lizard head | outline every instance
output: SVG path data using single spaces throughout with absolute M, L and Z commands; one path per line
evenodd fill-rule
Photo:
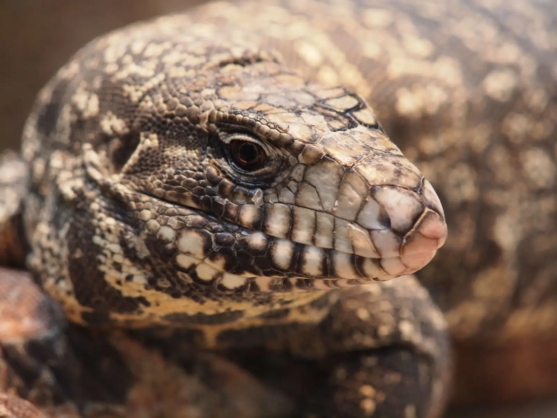
M 225 42 L 218 44 L 199 35 L 166 31 L 153 33 L 146 26 L 123 35 L 102 38 L 62 69 L 49 97 L 67 85 L 54 132 L 61 132 L 67 123 L 69 136 L 60 147 L 77 152 L 77 163 L 66 176 L 52 168 L 58 179 L 83 174 L 80 181 L 69 186 L 59 185 L 58 192 L 74 203 L 73 223 L 79 216 L 94 224 L 89 235 L 72 227 L 65 237 L 69 260 L 69 287 L 81 305 L 93 309 L 91 285 L 82 267 L 89 252 L 77 251 L 84 239 L 95 259 L 88 264 L 101 271 L 99 278 L 128 299 L 145 299 L 131 310 L 146 309 L 166 297 L 181 300 L 216 301 L 224 294 L 242 304 L 242 295 L 251 294 L 255 305 L 271 304 L 260 295 L 321 290 L 392 278 L 417 271 L 428 263 L 445 240 L 447 231 L 441 204 L 429 182 L 387 137 L 368 104 L 357 95 L 341 87 L 325 87 L 308 81 L 286 67 L 274 53 Z M 53 142 L 61 140 L 52 133 Z
M 430 184 L 388 138 L 365 101 L 342 87 L 326 88 L 306 82 L 294 73 L 284 69 L 268 55 L 248 52 L 237 58 L 219 50 L 221 61 L 205 65 L 203 83 L 196 77 L 162 85 L 155 98 L 149 97 L 139 104 L 139 115 L 135 124 L 137 147 L 120 171 L 120 182 L 133 191 L 187 208 L 208 222 L 220 224 L 224 230 L 212 233 L 206 228 L 188 228 L 187 223 L 157 225 L 155 211 L 145 217 L 144 230 L 160 241 L 161 246 L 173 243 L 176 247 L 176 265 L 204 281 L 220 280 L 224 283 L 247 283 L 246 277 L 288 277 L 332 279 L 346 283 L 363 279 L 383 280 L 414 272 L 427 264 L 446 238 L 446 227 L 440 203 Z M 226 272 L 243 277 L 229 280 Z M 259 287 L 266 287 L 267 280 L 259 279 Z

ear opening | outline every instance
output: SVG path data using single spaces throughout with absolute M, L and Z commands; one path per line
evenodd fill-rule
M 109 149 L 109 157 L 112 164 L 113 172 L 116 173 L 120 173 L 124 166 L 129 160 L 139 145 L 140 141 L 140 134 L 136 132 L 132 132 L 122 137 L 115 138 L 110 142 Z

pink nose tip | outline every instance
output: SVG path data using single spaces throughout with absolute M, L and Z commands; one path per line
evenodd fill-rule
M 436 253 L 436 252 L 446 241 L 448 231 L 446 223 L 442 216 L 430 209 L 426 209 L 411 231 L 405 236 L 401 250 L 401 261 L 408 269 L 408 273 L 419 270 L 429 263 Z

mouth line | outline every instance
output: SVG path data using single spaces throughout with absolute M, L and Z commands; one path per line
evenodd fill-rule
M 355 253 L 298 242 L 285 238 L 276 237 L 255 229 L 250 228 L 224 220 L 200 208 L 186 205 L 160 198 L 149 193 L 133 191 L 168 206 L 185 209 L 205 217 L 210 221 L 217 222 L 222 225 L 234 235 L 241 235 L 240 240 L 245 241 L 250 245 L 250 241 L 259 240 L 265 242 L 265 249 L 264 253 L 252 256 L 259 261 L 246 266 L 241 273 L 239 269 L 231 269 L 239 273 L 231 273 L 223 268 L 209 256 L 214 253 L 214 260 L 219 258 L 218 252 L 211 251 L 203 258 L 197 258 L 186 255 L 192 261 L 187 270 L 195 269 L 204 263 L 220 273 L 249 278 L 257 277 L 294 278 L 302 280 L 328 281 L 347 280 L 383 281 L 415 272 L 423 266 L 416 268 L 402 264 L 402 247 L 399 247 L 400 254 L 386 257 L 372 257 L 362 256 Z M 420 257 L 428 261 L 435 255 L 436 251 L 425 251 L 410 254 L 414 257 Z M 261 268 L 263 264 L 273 267 L 267 268 Z M 261 271 L 257 274 L 254 270 Z

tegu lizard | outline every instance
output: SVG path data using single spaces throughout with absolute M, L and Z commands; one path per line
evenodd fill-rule
M 452 372 L 450 337 L 457 347 L 456 394 L 464 401 L 486 392 L 498 399 L 551 393 L 554 382 L 557 311 L 556 47 L 555 10 L 548 2 L 418 1 L 270 1 L 219 2 L 121 29 L 94 40 L 77 53 L 42 90 L 24 128 L 21 156 L 6 153 L 0 161 L 0 262 L 26 271 L 2 270 L 0 280 L 0 400 L 0 417 L 29 417 L 440 417 L 447 402 Z M 428 264 L 447 239 L 447 230 L 452 231 L 446 245 L 417 279 L 413 274 Z M 506 376 L 526 370 L 521 382 L 507 382 Z M 482 363 L 485 358 L 528 361 Z

